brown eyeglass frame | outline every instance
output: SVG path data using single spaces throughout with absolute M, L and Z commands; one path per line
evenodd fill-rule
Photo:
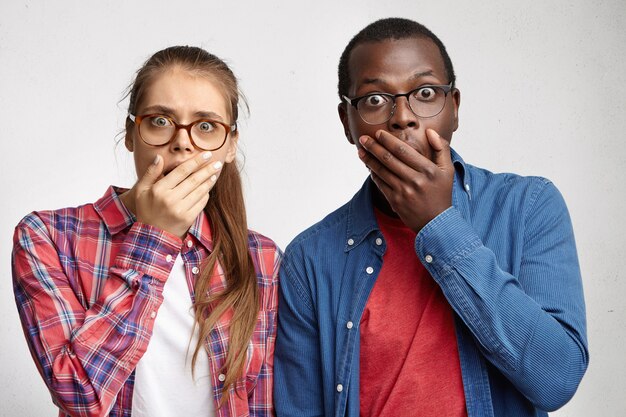
M 190 140 L 194 147 L 206 151 L 214 151 L 220 149 L 225 144 L 229 134 L 237 130 L 237 124 L 229 125 L 220 121 L 205 118 L 196 120 L 186 125 L 178 123 L 170 117 L 158 113 L 142 115 L 134 115 L 129 112 L 128 117 L 136 126 L 139 136 L 146 145 L 157 147 L 165 146 L 171 143 L 180 129 L 185 129 L 187 132 Z M 160 145 L 156 145 L 149 143 L 142 137 L 140 129 L 141 122 L 146 118 L 154 117 L 156 116 L 166 118 L 174 125 L 175 129 L 171 138 L 166 142 Z M 199 122 L 207 122 L 221 124 L 225 129 L 226 133 L 222 142 L 218 147 L 212 148 L 204 148 L 196 144 L 191 134 L 191 128 Z

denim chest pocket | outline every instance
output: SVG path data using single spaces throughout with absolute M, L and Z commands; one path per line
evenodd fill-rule
M 249 395 L 253 391 L 256 386 L 262 368 L 265 364 L 267 368 L 263 371 L 264 375 L 268 371 L 267 367 L 273 366 L 272 361 L 266 365 L 267 349 L 273 349 L 274 344 L 276 320 L 276 310 L 262 310 L 259 313 L 256 325 L 252 334 L 251 339 L 248 344 L 246 364 L 246 389 Z

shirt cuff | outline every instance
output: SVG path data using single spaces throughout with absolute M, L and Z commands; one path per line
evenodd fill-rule
M 114 265 L 123 270 L 128 270 L 139 273 L 141 275 L 148 275 L 160 281 L 165 282 L 169 276 L 175 260 L 181 249 L 182 242 L 180 238 L 170 233 L 151 225 L 135 222 L 128 233 L 117 255 Z M 137 276 L 132 273 L 127 275 Z
M 444 273 L 451 269 L 457 260 L 467 256 L 481 246 L 482 242 L 471 226 L 461 215 L 455 207 L 450 207 L 426 224 L 417 235 L 415 241 L 415 250 L 422 263 L 431 273 L 436 280 L 436 276 L 432 272 Z

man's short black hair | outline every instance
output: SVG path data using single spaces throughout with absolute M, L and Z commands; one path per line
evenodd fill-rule
M 344 50 L 339 61 L 338 74 L 338 93 L 341 100 L 343 94 L 349 97 L 349 90 L 351 81 L 349 71 L 349 61 L 352 50 L 357 46 L 364 43 L 373 42 L 378 42 L 391 39 L 397 40 L 411 38 L 428 38 L 432 40 L 438 48 L 442 57 L 448 81 L 454 87 L 456 79 L 452 63 L 444 45 L 438 37 L 427 28 L 421 24 L 411 20 L 402 18 L 384 18 L 376 21 L 370 24 L 363 29 L 352 38 Z

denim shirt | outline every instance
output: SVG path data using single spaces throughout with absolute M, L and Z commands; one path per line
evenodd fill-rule
M 492 173 L 467 164 L 452 150 L 455 173 L 451 207 L 432 220 L 417 234 L 413 250 L 442 290 L 455 313 L 456 332 L 468 416 L 542 416 L 562 406 L 573 396 L 588 365 L 585 311 L 582 285 L 571 222 L 563 199 L 553 184 L 544 178 Z M 274 362 L 275 377 L 274 400 L 278 416 L 359 416 L 359 364 L 361 315 L 381 267 L 386 244 L 375 218 L 371 196 L 372 181 L 368 179 L 351 201 L 296 237 L 287 248 L 280 272 L 279 323 Z

